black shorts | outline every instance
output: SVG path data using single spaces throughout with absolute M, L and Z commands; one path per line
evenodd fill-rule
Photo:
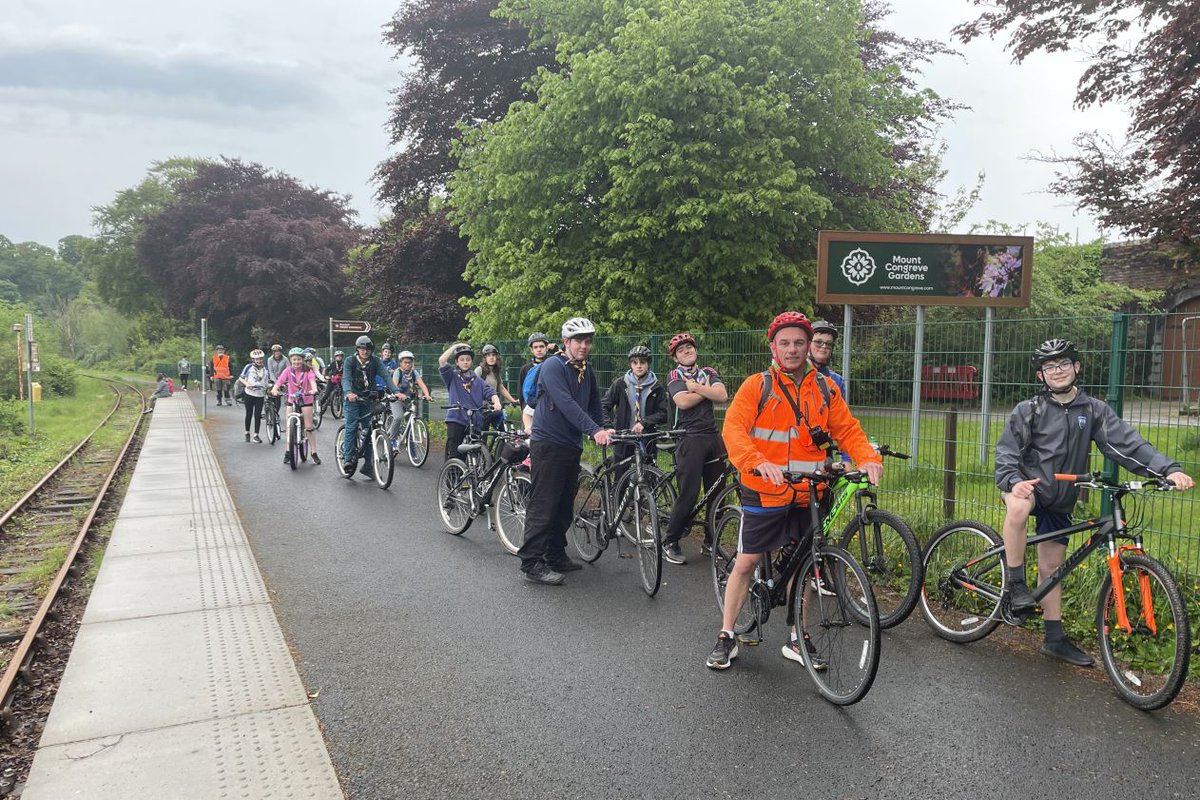
M 301 409 L 306 408 L 313 407 L 313 402 L 302 402 L 298 403 L 288 403 L 289 408 L 294 408 Z
M 1063 529 L 1072 525 L 1072 521 L 1069 515 L 1059 512 L 1052 511 L 1036 505 L 1032 512 L 1036 520 L 1036 533 L 1041 534 Z M 1069 542 L 1069 536 L 1062 536 L 1047 540 L 1067 546 Z
M 743 506 L 741 524 L 739 531 L 738 552 L 753 554 L 772 552 L 780 549 L 792 541 L 801 541 L 808 532 L 810 525 L 810 509 L 806 506 L 791 505 L 782 507 Z

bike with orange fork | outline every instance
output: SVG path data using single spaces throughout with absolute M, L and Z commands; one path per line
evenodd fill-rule
M 1180 586 L 1168 568 L 1146 553 L 1137 518 L 1132 523 L 1126 515 L 1125 500 L 1131 494 L 1174 490 L 1174 485 L 1164 479 L 1115 482 L 1100 474 L 1058 474 L 1054 477 L 1106 493 L 1111 499 L 1107 515 L 1028 538 L 1027 547 L 1077 534 L 1090 533 L 1051 575 L 1043 576 L 1032 594 L 1039 602 L 1100 547 L 1106 547 L 1107 560 L 1104 578 L 1100 588 L 1095 618 L 1102 664 L 1122 699 L 1143 710 L 1161 709 L 1172 701 L 1181 689 L 1188 672 L 1191 647 L 1190 622 Z M 974 520 L 956 520 L 941 527 L 929 539 L 923 558 L 925 574 L 920 601 L 923 615 L 939 637 L 961 643 L 976 641 L 989 635 L 1002 622 L 1019 625 L 1028 617 L 1013 614 L 1005 584 L 1004 547 L 1001 537 L 988 525 Z

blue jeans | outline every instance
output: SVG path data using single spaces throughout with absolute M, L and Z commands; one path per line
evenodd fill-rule
M 350 462 L 355 461 L 355 455 L 358 441 L 357 432 L 360 422 L 369 416 L 370 408 L 370 403 L 364 400 L 352 401 L 344 398 L 343 403 L 345 431 L 343 438 L 341 455 L 343 462 Z

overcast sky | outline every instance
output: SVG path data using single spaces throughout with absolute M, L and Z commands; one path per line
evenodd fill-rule
M 5 0 L 0 30 L 0 232 L 14 241 L 36 240 L 51 245 L 69 233 L 91 234 L 91 207 L 110 202 L 116 191 L 139 183 L 152 161 L 177 156 L 236 156 L 285 171 L 304 182 L 349 195 L 364 224 L 379 218 L 369 177 L 387 151 L 387 103 L 401 68 L 380 38 L 381 28 L 400 5 L 400 0 L 255 0 L 213 0 L 185 5 L 145 0 Z M 948 145 L 946 191 L 972 183 L 979 170 L 988 173 L 982 199 L 965 224 L 993 219 L 1019 224 L 1045 220 L 1087 240 L 1099 232 L 1089 214 L 1073 212 L 1073 201 L 1045 193 L 1053 168 L 1026 160 L 1032 152 L 1070 152 L 1074 135 L 1093 128 L 1120 136 L 1128 120 L 1122 108 L 1073 111 L 1074 87 L 1082 67 L 1077 55 L 1038 56 L 1017 67 L 995 42 L 982 41 L 960 48 L 962 58 L 940 58 L 926 70 L 924 85 L 972 107 L 941 130 Z M 973 16 L 969 0 L 893 0 L 892 28 L 904 34 L 947 39 L 951 27 Z

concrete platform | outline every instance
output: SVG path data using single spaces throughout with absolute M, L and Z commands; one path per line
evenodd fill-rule
M 208 440 L 185 395 L 159 400 L 141 453 L 22 797 L 28 800 L 60 800 L 64 798 L 301 798 L 316 800 L 343 797 L 323 739 Z

